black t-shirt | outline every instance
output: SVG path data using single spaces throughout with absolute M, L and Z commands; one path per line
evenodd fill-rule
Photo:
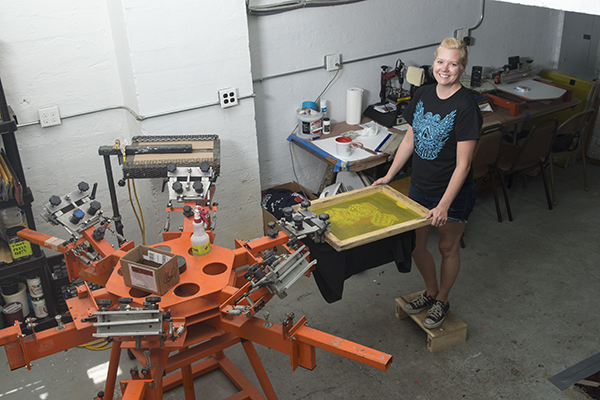
M 483 120 L 477 104 L 470 92 L 463 87 L 447 99 L 442 100 L 436 94 L 436 85 L 426 85 L 417 90 L 410 103 L 403 113 L 404 118 L 413 127 L 415 147 L 413 154 L 411 183 L 418 190 L 424 193 L 435 195 L 444 194 L 456 165 L 456 157 L 457 141 L 478 140 Z M 470 183 L 473 179 L 471 170 L 464 183 Z

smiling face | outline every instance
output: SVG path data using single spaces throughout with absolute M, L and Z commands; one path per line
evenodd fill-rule
M 464 71 L 464 67 L 460 62 L 460 51 L 455 49 L 448 49 L 442 47 L 438 49 L 437 56 L 434 61 L 433 74 L 439 85 L 447 87 L 452 87 L 460 85 L 460 77 Z

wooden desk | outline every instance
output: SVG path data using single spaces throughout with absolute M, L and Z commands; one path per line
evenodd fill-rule
M 551 114 L 558 111 L 576 107 L 581 102 L 578 98 L 573 98 L 568 101 L 563 101 L 561 98 L 549 101 L 535 101 L 531 102 L 523 101 L 519 104 L 519 111 L 517 115 L 511 117 L 509 110 L 505 108 L 496 106 L 493 113 L 484 116 L 484 127 L 498 123 L 506 127 L 507 126 L 513 125 L 525 122 L 531 119 Z
M 394 157 L 387 154 L 374 155 L 355 161 L 344 161 L 338 158 L 334 155 L 318 147 L 313 143 L 323 139 L 317 139 L 313 141 L 302 139 L 291 133 L 287 139 L 296 145 L 312 154 L 327 163 L 327 169 L 322 179 L 319 189 L 319 195 L 324 188 L 334 183 L 338 172 L 345 171 L 360 172 L 384 163 Z M 332 125 L 331 133 L 322 138 L 329 138 L 338 136 L 346 132 L 363 129 L 356 125 L 350 125 L 344 122 L 340 122 Z M 393 133 L 404 135 L 404 132 L 393 128 L 387 128 Z M 364 116 L 360 124 L 364 124 L 372 120 Z
M 334 155 L 318 147 L 314 143 L 321 139 L 313 141 L 301 139 L 294 134 L 290 134 L 287 139 L 296 145 L 312 154 L 327 163 L 327 168 L 319 188 L 319 194 L 328 186 L 334 183 L 338 172 L 343 171 L 360 172 L 384 163 L 392 159 L 394 155 L 381 154 L 376 156 L 374 155 L 360 160 L 347 162 L 341 160 Z M 519 113 L 512 117 L 508 109 L 496 106 L 493 113 L 484 116 L 483 123 L 483 128 L 499 123 L 505 127 L 522 123 L 535 118 L 545 116 L 563 110 L 576 107 L 581 101 L 575 97 L 566 102 L 560 98 L 549 101 L 535 101 L 531 102 L 523 101 L 519 104 Z M 338 136 L 348 131 L 360 129 L 357 125 L 349 125 L 343 122 L 332 125 L 332 132 L 326 136 L 328 138 Z M 405 132 L 392 128 L 388 128 L 392 132 L 403 135 Z M 369 118 L 363 117 L 361 124 L 369 122 Z

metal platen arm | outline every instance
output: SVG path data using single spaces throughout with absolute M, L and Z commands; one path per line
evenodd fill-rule
M 292 207 L 286 207 L 283 209 L 284 217 L 276 222 L 280 227 L 290 238 L 294 242 L 308 236 L 316 243 L 325 243 L 324 235 L 329 229 L 330 223 L 328 214 L 322 214 L 318 215 L 307 208 L 311 205 L 310 200 L 305 200 L 301 202 L 301 207 L 298 211 L 294 211 Z
M 169 197 L 170 201 L 185 202 L 203 202 L 205 201 L 210 202 L 210 189 L 212 184 L 216 182 L 217 176 L 208 162 L 202 162 L 199 167 L 179 167 L 174 163 L 167 164 L 167 170 Z
M 316 260 L 308 261 L 307 257 L 310 253 L 304 244 L 292 254 L 281 256 L 272 255 L 266 259 L 262 265 L 256 264 L 250 267 L 244 277 L 250 281 L 252 287 L 256 288 L 265 286 L 273 293 L 278 295 L 282 299 L 287 296 L 286 290 L 288 289 L 318 261 Z
M 102 218 L 101 203 L 90 198 L 95 195 L 95 189 L 91 194 L 87 193 L 89 185 L 83 181 L 78 184 L 78 189 L 61 197 L 55 195 L 51 196 L 48 202 L 45 206 L 41 215 L 46 221 L 54 225 L 62 225 L 73 237 L 77 238 L 81 237 L 80 233 L 84 230 L 98 223 Z

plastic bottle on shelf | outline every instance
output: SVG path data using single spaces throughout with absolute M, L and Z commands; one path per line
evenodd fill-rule
M 0 220 L 5 230 L 14 227 L 21 226 L 27 228 L 27 223 L 20 208 L 15 206 L 9 207 L 0 211 Z
M 202 256 L 208 254 L 211 250 L 210 239 L 204 228 L 204 221 L 201 215 L 201 210 L 200 206 L 196 206 L 194 209 L 193 233 L 191 237 L 192 253 L 195 256 Z
M 327 118 L 328 116 L 327 100 L 325 99 L 321 99 L 320 102 L 320 108 L 323 115 L 323 118 Z

